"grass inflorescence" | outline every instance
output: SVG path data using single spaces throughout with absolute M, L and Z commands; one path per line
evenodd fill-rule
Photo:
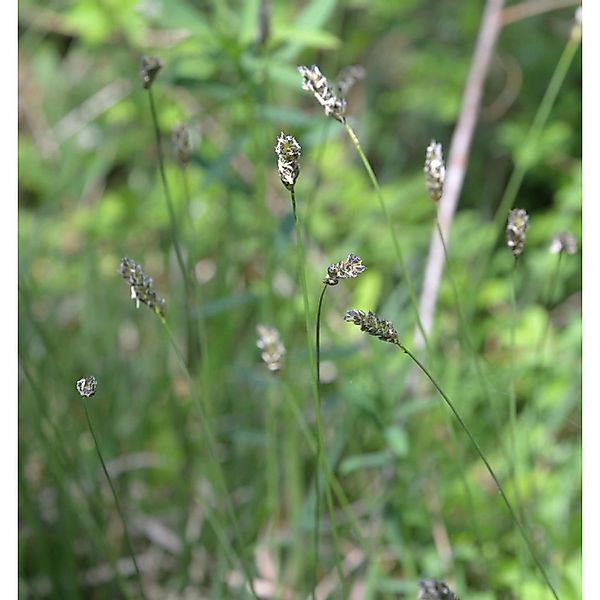
M 23 154 L 29 158 L 23 205 L 19 291 L 24 334 L 18 345 L 24 396 L 20 409 L 21 576 L 24 597 L 165 598 L 363 598 L 576 597 L 579 589 L 578 460 L 580 418 L 577 229 L 579 225 L 577 139 L 568 131 L 569 97 L 560 98 L 581 39 L 580 13 L 561 56 L 542 58 L 550 79 L 545 94 L 513 73 L 528 68 L 528 48 L 515 48 L 519 61 L 501 60 L 507 88 L 480 113 L 487 132 L 471 155 L 442 151 L 457 104 L 437 90 L 440 81 L 461 91 L 448 72 L 447 51 L 425 43 L 399 19 L 398 31 L 366 46 L 370 22 L 360 32 L 344 17 L 337 33 L 326 22 L 349 10 L 308 1 L 293 19 L 289 7 L 264 1 L 237 11 L 219 2 L 209 11 L 148 7 L 128 16 L 115 6 L 114 34 L 84 27 L 105 21 L 86 7 L 50 22 L 54 33 L 45 41 L 24 10 L 23 36 L 29 57 L 64 34 L 78 40 L 32 70 L 36 78 L 64 55 L 104 40 L 109 54 L 125 40 L 127 52 L 147 36 L 168 60 L 147 54 L 125 84 L 113 82 L 75 111 L 54 92 L 64 119 L 41 117 L 29 69 L 23 70 Z M 432 330 L 425 330 L 417 301 L 429 235 L 443 246 L 442 281 Z M 468 175 L 451 234 L 442 209 L 457 163 Z M 48 228 L 46 196 L 72 203 Z M 88 70 L 89 55 L 63 62 L 75 81 Z M 76 381 L 84 412 L 69 409 L 76 373 L 95 372 Z M 421 353 L 404 342 L 416 326 L 426 345 Z M 137 26 L 153 12 L 165 19 L 164 28 Z M 519 128 L 511 130 L 511 102 L 519 94 Z M 410 40 L 401 54 L 387 49 L 394 39 Z M 54 178 L 46 166 L 53 161 L 67 169 Z M 87 178 L 71 186 L 80 160 Z M 393 26 L 374 10 L 372 17 L 386 31 Z M 347 66 L 340 70 L 331 51 L 337 49 Z M 537 174 L 530 187 L 521 185 L 531 171 Z M 170 135 L 172 151 L 164 152 L 165 135 Z

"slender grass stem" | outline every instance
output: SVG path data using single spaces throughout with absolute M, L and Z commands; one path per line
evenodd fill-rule
M 551 320 L 550 318 L 549 309 L 551 303 L 554 297 L 556 288 L 558 283 L 558 278 L 563 255 L 563 251 L 559 251 L 555 267 L 549 281 L 548 287 L 548 291 L 545 298 L 545 305 L 548 311 L 543 331 L 536 347 L 536 362 L 543 363 L 545 345 L 546 343 Z
M 275 381 L 269 381 L 267 403 L 264 416 L 265 422 L 264 426 L 266 435 L 266 456 L 265 461 L 266 465 L 267 515 L 272 519 L 272 523 L 277 524 L 279 513 L 280 500 L 279 489 L 279 457 L 280 455 L 277 422 L 278 422 L 277 390 Z M 274 551 L 275 559 L 274 557 L 276 577 L 275 583 L 276 596 L 280 595 L 280 550 L 277 546 Z
M 482 370 L 479 358 L 469 334 L 467 322 L 462 307 L 458 287 L 455 280 L 446 242 L 438 219 L 436 219 L 436 225 L 443 249 L 446 268 L 451 285 L 455 304 L 459 321 L 459 327 L 461 335 L 461 343 L 465 346 L 473 365 L 482 392 L 487 402 L 491 409 L 497 432 L 501 430 L 502 420 L 497 407 L 492 398 L 487 380 Z M 497 436 L 499 446 L 504 456 L 508 459 L 505 446 Z
M 511 517 L 527 547 L 530 554 L 547 585 L 556 600 L 559 600 L 559 597 L 534 549 L 527 533 L 511 504 L 499 480 L 479 444 L 464 421 L 452 402 L 425 366 L 402 344 L 398 343 L 398 347 L 411 358 L 411 359 L 427 377 L 439 393 L 456 418 L 471 442 L 493 480 L 500 495 Z
M 331 523 L 332 536 L 334 545 L 336 568 L 342 588 L 343 598 L 348 597 L 341 563 L 339 541 L 333 506 L 333 501 L 331 491 L 326 474 L 328 467 L 324 453 L 324 436 L 321 412 L 317 366 L 313 352 L 310 329 L 310 309 L 305 268 L 305 252 L 302 232 L 297 213 L 295 191 L 293 187 L 290 193 L 294 217 L 298 266 L 302 286 L 307 342 L 307 348 L 309 359 L 310 371 L 315 374 L 315 378 L 311 377 L 314 407 L 317 427 L 317 448 L 315 482 L 316 493 L 315 502 L 315 528 L 317 528 L 320 511 L 319 468 L 319 463 L 325 476 L 325 483 L 324 487 L 328 512 Z M 315 556 L 316 566 L 318 565 L 318 551 Z M 316 529 L 315 534 L 319 533 Z
M 497 428 L 499 429 L 500 423 L 499 417 L 489 395 L 487 383 L 480 368 L 478 358 L 473 348 L 465 323 L 460 302 L 457 285 L 454 278 L 447 247 L 441 227 L 438 219 L 436 217 L 436 225 L 442 246 L 446 265 L 446 271 L 451 284 L 452 289 L 459 321 L 459 325 L 461 344 L 464 344 L 474 364 L 481 388 L 489 404 L 496 419 Z M 479 528 L 471 490 L 465 475 L 463 467 L 463 460 L 461 450 L 457 444 L 455 430 L 450 420 L 447 424 L 449 430 L 459 463 L 459 471 L 463 487 L 471 513 L 475 531 L 475 537 L 481 552 L 483 552 L 483 545 L 479 536 Z
M 93 427 L 88 408 L 87 399 L 84 399 L 83 403 L 88 427 L 92 436 L 97 454 L 106 478 L 109 484 L 122 525 L 125 539 L 129 552 L 133 562 L 137 577 L 140 590 L 141 597 L 145 600 L 146 597 L 139 568 L 131 540 L 129 534 L 125 516 L 120 503 L 117 493 L 105 464 L 96 435 Z
M 184 299 L 184 304 L 186 317 L 186 321 L 188 328 L 193 327 L 193 321 L 190 304 L 192 286 L 191 285 L 189 279 L 188 269 L 186 268 L 177 233 L 177 224 L 175 212 L 165 170 L 165 163 L 157 114 L 152 87 L 147 89 L 157 150 L 159 171 L 170 220 L 171 234 L 172 243 L 174 248 L 178 265 L 182 275 L 185 290 Z
M 200 296 L 201 288 L 193 284 L 193 271 L 194 257 L 191 250 L 189 250 L 186 274 L 191 280 L 186 279 L 185 291 L 187 295 L 186 308 L 186 323 L 188 363 L 193 372 L 199 356 L 202 363 L 204 381 L 206 374 L 205 368 L 207 359 L 208 345 L 206 341 L 206 331 L 204 319 L 199 313 L 198 306 L 202 306 L 202 300 Z M 191 198 L 187 167 L 183 166 L 181 170 L 186 209 L 186 213 L 190 223 L 189 232 L 191 241 L 197 239 L 190 212 Z M 194 248 L 193 241 L 187 248 Z
M 408 289 L 418 328 L 425 342 L 428 352 L 431 357 L 431 350 L 427 336 L 419 314 L 418 304 L 411 278 L 408 271 L 397 237 L 378 182 L 374 172 L 365 154 L 355 133 L 346 120 L 344 126 L 362 162 L 376 193 L 383 213 L 389 229 L 398 261 Z
M 185 267 L 184 262 L 177 235 L 177 226 L 174 208 L 166 176 L 164 164 L 164 158 L 156 108 L 152 88 L 148 88 L 148 94 L 150 107 L 157 149 L 159 170 L 164 194 L 169 214 L 171 227 L 172 241 L 175 250 L 177 261 L 187 287 L 188 284 L 187 271 Z
M 546 124 L 571 64 L 580 45 L 581 39 L 581 34 L 572 35 L 567 42 L 555 68 L 539 106 L 521 147 L 525 149 L 532 149 L 539 141 L 540 136 Z M 489 265 L 497 240 L 503 231 L 507 213 L 513 205 L 520 187 L 529 167 L 527 160 L 517 158 L 515 165 L 495 214 L 494 221 L 494 230 L 496 234 L 492 236 L 479 261 L 481 268 L 476 278 L 474 289 L 478 288 L 482 281 L 484 274 L 488 272 Z M 472 297 L 476 296 L 473 292 Z
M 519 451 L 517 427 L 517 409 L 516 386 L 516 364 L 515 360 L 516 346 L 516 332 L 517 312 L 516 289 L 516 274 L 518 266 L 518 257 L 515 257 L 511 271 L 511 307 L 510 340 L 510 372 L 509 395 L 509 420 L 511 435 L 512 469 L 515 488 L 515 494 L 518 500 L 520 499 L 519 486 L 520 469 L 519 460 L 520 455 Z M 522 502 L 518 502 L 521 512 L 521 518 L 524 519 Z
M 207 408 L 195 391 L 195 386 L 186 364 L 184 357 L 165 319 L 161 317 L 160 319 L 181 368 L 189 384 L 190 392 L 195 403 L 198 408 L 211 462 L 212 475 L 220 490 L 227 514 L 232 524 L 239 548 L 239 555 L 238 560 L 246 578 L 252 594 L 256 600 L 259 600 L 254 587 L 254 581 L 246 559 L 240 530 L 236 514 L 233 508 L 222 468 L 217 456 L 216 447 L 216 440 L 208 419 Z M 220 540 L 224 536 L 217 534 Z
M 318 437 L 316 461 L 315 492 L 314 540 L 315 572 L 315 589 L 317 582 L 317 575 L 319 548 L 319 524 L 320 520 L 319 515 L 320 498 L 319 479 L 319 467 L 323 448 L 320 442 L 320 435 Z M 324 285 L 319 298 L 317 311 L 316 328 L 316 380 L 317 390 L 319 390 L 320 384 L 320 323 L 323 300 L 328 286 Z M 318 391 L 317 402 L 317 411 L 319 415 L 318 420 L 320 420 L 321 403 L 320 402 L 320 391 Z
M 516 277 L 519 259 L 515 256 L 511 272 L 511 307 L 510 330 L 510 370 L 509 393 L 509 421 L 512 459 L 511 463 L 511 469 L 514 486 L 514 493 L 521 521 L 526 525 L 525 510 L 524 504 L 520 492 L 520 480 L 522 473 L 520 461 L 521 456 L 518 435 L 517 406 L 516 381 L 516 364 L 515 360 L 516 350 L 517 304 L 516 295 Z
M 47 403 L 38 385 L 34 380 L 26 364 L 24 358 L 20 365 L 32 389 L 39 413 L 52 432 L 52 436 L 42 425 L 38 427 L 38 436 L 45 444 L 48 449 L 48 463 L 52 472 L 56 472 L 55 477 L 73 510 L 81 520 L 90 530 L 91 539 L 97 542 L 106 554 L 111 565 L 118 585 L 125 598 L 129 599 L 131 597 L 117 563 L 115 552 L 106 539 L 102 526 L 96 521 L 95 512 L 102 512 L 102 507 L 95 495 L 90 495 L 83 485 L 79 477 L 73 477 L 74 484 L 77 488 L 84 505 L 84 509 L 77 505 L 74 495 L 65 482 L 67 478 L 67 473 L 72 475 L 76 470 L 75 461 L 67 452 L 60 430 L 47 411 Z M 51 460 L 52 456 L 56 456 L 55 461 Z
M 542 376 L 543 372 L 544 352 L 551 321 L 550 314 L 550 306 L 555 294 L 556 287 L 557 287 L 562 258 L 564 251 L 559 251 L 555 266 L 549 278 L 545 293 L 542 301 L 547 310 L 545 324 L 539 339 L 535 347 L 534 364 L 539 365 L 533 389 L 539 389 L 538 378 Z M 535 452 L 533 436 L 528 436 L 524 461 L 535 471 Z M 540 417 L 539 413 L 536 402 L 530 404 L 530 420 L 535 423 L 540 422 Z M 539 497 L 539 487 L 537 477 L 532 477 L 530 482 L 531 490 L 531 497 L 535 498 Z
M 362 547 L 368 546 L 368 541 L 360 528 L 356 518 L 351 509 L 349 500 L 346 495 L 341 484 L 331 471 L 328 464 L 327 469 L 326 476 L 333 492 L 340 505 L 345 517 L 348 521 Z M 317 444 L 301 411 L 293 400 L 293 396 L 287 385 L 284 389 L 287 402 L 302 434 L 307 442 L 309 450 L 316 454 L 317 450 Z

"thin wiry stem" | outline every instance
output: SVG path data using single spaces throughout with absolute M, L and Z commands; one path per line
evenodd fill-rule
M 228 516 L 231 521 L 238 544 L 240 555 L 238 559 L 243 570 L 252 594 L 256 600 L 259 600 L 254 587 L 254 581 L 249 567 L 245 558 L 244 548 L 237 518 L 231 502 L 224 474 L 216 452 L 216 441 L 212 430 L 209 424 L 207 408 L 195 392 L 195 386 L 186 364 L 182 353 L 165 319 L 161 317 L 161 322 L 166 332 L 167 336 L 182 370 L 188 382 L 191 395 L 199 410 L 201 420 L 214 473 L 213 474 L 219 486 Z
M 459 321 L 459 325 L 463 340 L 472 359 L 473 365 L 483 393 L 492 410 L 497 432 L 501 430 L 501 420 L 496 406 L 492 399 L 487 381 L 481 367 L 479 357 L 474 347 L 468 332 L 467 323 L 462 309 L 458 287 L 454 278 L 449 256 L 448 250 L 444 235 L 438 219 L 436 219 L 436 224 L 440 240 L 442 245 L 446 268 L 451 285 Z M 506 450 L 504 445 L 498 440 L 501 451 L 506 456 Z
M 178 265 L 182 275 L 185 289 L 184 301 L 186 317 L 186 321 L 189 327 L 193 327 L 193 321 L 190 308 L 191 286 L 189 280 L 188 271 L 185 265 L 177 234 L 177 225 L 175 213 L 170 191 L 165 173 L 164 158 L 156 108 L 152 88 L 148 87 L 148 94 L 157 150 L 159 171 L 170 220 L 172 242 L 175 252 Z
M 521 148 L 532 148 L 537 143 L 546 124 L 570 66 L 579 47 L 581 39 L 581 35 L 572 35 L 568 41 L 561 55 L 523 143 Z M 506 215 L 513 204 L 529 166 L 526 160 L 518 159 L 508 182 L 494 218 L 494 231 L 498 233 L 493 237 L 483 253 L 483 259 L 479 261 L 481 268 L 477 279 L 476 288 L 480 284 L 484 274 L 488 272 L 489 264 L 498 238 L 505 229 Z M 473 292 L 472 297 L 477 296 Z
M 368 542 L 360 528 L 356 519 L 350 508 L 350 503 L 340 483 L 327 465 L 327 469 L 326 476 L 334 494 L 340 505 L 345 516 L 355 533 L 362 547 L 366 547 Z M 298 426 L 308 445 L 310 451 L 316 454 L 317 450 L 317 443 L 313 437 L 302 413 L 298 407 L 292 400 L 292 393 L 288 386 L 284 386 L 284 395 L 297 422 Z
M 290 191 L 294 218 L 298 259 L 298 267 L 300 274 L 303 296 L 307 342 L 307 349 L 309 358 L 310 372 L 317 374 L 317 367 L 314 357 L 310 331 L 310 308 L 308 296 L 308 288 L 306 278 L 304 245 L 301 227 L 297 213 L 295 191 L 292 187 Z M 313 398 L 317 429 L 317 468 L 320 462 L 324 475 L 326 475 L 328 467 L 324 453 L 324 437 L 320 406 L 318 375 L 316 379 L 311 377 L 312 383 Z M 342 587 L 344 599 L 347 594 L 340 556 L 339 542 L 333 507 L 333 500 L 327 476 L 325 479 L 325 492 L 328 512 L 331 523 L 335 554 L 336 568 Z M 319 508 L 319 472 L 318 467 L 315 474 L 316 499 L 315 511 L 317 520 Z
M 44 440 L 50 452 L 48 457 L 51 458 L 53 453 L 57 453 L 56 466 L 63 471 L 56 479 L 71 503 L 73 508 L 81 519 L 91 530 L 91 539 L 98 543 L 106 553 L 115 575 L 116 580 L 121 591 L 128 600 L 132 597 L 129 592 L 117 563 L 115 552 L 108 542 L 101 527 L 96 520 L 95 515 L 103 509 L 95 493 L 88 491 L 77 476 L 73 481 L 85 506 L 85 510 L 80 510 L 72 496 L 72 492 L 64 482 L 63 474 L 75 472 L 75 462 L 66 449 L 64 441 L 60 433 L 60 429 L 48 413 L 46 400 L 43 393 L 33 378 L 27 366 L 25 357 L 19 355 L 21 368 L 32 389 L 39 411 L 48 427 L 52 432 L 51 436 L 44 426 L 40 426 L 38 435 Z M 48 463 L 51 469 L 54 470 L 51 459 Z
M 537 379 L 543 375 L 542 369 L 544 358 L 544 351 L 550 325 L 550 305 L 553 298 L 558 281 L 558 277 L 562 260 L 563 251 L 559 251 L 555 267 L 551 275 L 546 289 L 548 290 L 543 301 L 547 311 L 546 318 L 543 331 L 537 344 L 534 358 L 535 364 L 539 364 L 540 372 L 539 370 L 533 389 L 538 389 L 542 386 L 537 385 Z M 527 443 L 525 459 L 533 470 L 535 468 L 534 442 L 531 436 L 526 438 Z M 539 497 L 539 487 L 537 477 L 532 477 L 530 482 L 531 488 L 531 497 L 535 498 Z M 530 418 L 535 422 L 540 418 L 536 403 L 531 403 L 530 412 L 532 413 Z
M 139 568 L 130 538 L 126 521 L 117 493 L 105 464 L 95 432 L 90 417 L 87 404 L 87 399 L 84 399 L 83 402 L 87 423 L 94 442 L 95 448 L 103 470 L 110 487 L 118 513 L 120 517 L 128 550 L 132 559 L 136 573 L 140 590 L 141 597 L 145 600 L 146 597 Z
M 207 361 L 208 344 L 206 342 L 206 332 L 204 318 L 198 312 L 198 305 L 202 306 L 202 299 L 200 295 L 200 286 L 195 286 L 191 284 L 186 284 L 185 290 L 187 295 L 186 306 L 186 320 L 188 363 L 193 372 L 198 357 L 199 355 L 204 367 Z M 183 166 L 181 170 L 186 207 L 186 211 L 190 224 L 190 232 L 192 240 L 197 239 L 190 212 L 191 196 L 187 171 L 187 167 Z M 188 265 L 186 273 L 189 277 L 193 272 L 193 259 L 191 255 L 188 255 Z M 196 318 L 198 321 L 198 329 L 196 326 Z M 196 308 L 196 315 L 192 314 Z
M 438 207 L 438 215 L 444 236 L 448 237 L 460 196 L 469 162 L 471 144 L 477 121 L 477 117 L 499 30 L 500 12 L 505 0 L 487 0 L 480 3 L 483 7 L 476 42 L 462 96 L 457 124 L 454 129 L 449 147 L 448 158 L 443 194 Z M 444 264 L 442 251 L 436 235 L 432 235 L 423 278 L 420 301 L 420 314 L 423 325 L 428 333 L 432 330 L 438 293 Z M 415 330 L 415 350 L 420 351 L 423 345 L 419 330 Z
M 428 351 L 431 352 L 427 336 L 420 317 L 419 312 L 418 304 L 410 276 L 407 269 L 398 240 L 379 185 L 374 172 L 365 154 L 355 133 L 346 120 L 344 126 L 362 162 L 372 184 L 374 188 L 391 235 L 396 255 L 408 290 L 415 315 L 418 327 L 425 342 Z
M 546 572 L 535 552 L 533 546 L 525 529 L 508 499 L 500 482 L 479 444 L 464 421 L 452 402 L 425 366 L 402 344 L 398 343 L 398 347 L 411 358 L 411 359 L 427 377 L 439 393 L 458 421 L 460 425 L 466 434 L 483 462 L 507 508 L 513 521 L 526 545 L 531 556 L 555 599 L 559 600 L 559 597 Z
M 544 328 L 536 349 L 536 357 L 541 363 L 543 360 L 543 355 L 548 333 L 551 320 L 550 318 L 549 309 L 550 304 L 554 296 L 558 281 L 558 277 L 562 259 L 564 252 L 560 251 L 557 258 L 556 265 L 549 282 L 547 296 L 546 294 L 545 305 L 548 311 Z
M 515 494 L 519 500 L 519 477 L 520 473 L 519 462 L 519 454 L 517 434 L 517 412 L 515 360 L 516 346 L 516 342 L 515 338 L 516 334 L 517 309 L 516 296 L 516 275 L 519 259 L 515 257 L 511 271 L 511 307 L 510 342 L 510 374 L 509 397 L 509 420 L 511 433 L 512 469 L 515 487 Z M 523 508 L 520 501 L 519 503 L 521 510 L 521 518 L 523 518 Z
M 314 523 L 315 535 L 314 543 L 315 547 L 314 551 L 315 561 L 315 589 L 313 589 L 313 597 L 314 597 L 317 581 L 317 571 L 319 562 L 318 558 L 319 550 L 320 491 L 319 482 L 319 466 L 321 458 L 322 445 L 318 442 L 317 446 L 316 463 L 315 473 L 316 471 L 315 484 L 315 508 Z M 320 327 L 321 313 L 324 296 L 328 285 L 324 285 L 319 298 L 317 311 L 316 326 L 316 368 L 317 390 L 320 386 Z M 317 405 L 320 419 L 320 412 L 321 406 L 319 390 Z M 316 439 L 320 441 L 320 436 Z

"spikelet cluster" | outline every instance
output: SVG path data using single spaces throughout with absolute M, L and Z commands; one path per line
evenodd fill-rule
M 277 143 L 275 147 L 275 151 L 278 161 L 278 173 L 283 184 L 288 190 L 292 191 L 300 172 L 299 162 L 299 158 L 301 154 L 301 146 L 293 136 L 284 134 L 282 131 L 277 139 Z
M 419 590 L 417 596 L 417 600 L 459 600 L 458 596 L 450 590 L 450 589 L 444 582 L 433 580 L 422 580 L 419 584 Z
M 298 70 L 303 79 L 302 88 L 313 93 L 318 102 L 324 109 L 327 116 L 331 116 L 342 123 L 345 123 L 346 100 L 337 96 L 329 84 L 316 65 L 312 65 L 310 68 L 303 66 L 299 66 Z
M 353 309 L 348 311 L 344 317 L 344 320 L 359 326 L 361 330 L 384 341 L 399 345 L 398 333 L 391 322 L 386 320 L 381 319 L 376 315 L 370 311 L 366 314 L 363 310 Z
M 516 259 L 523 253 L 526 234 L 529 222 L 529 218 L 527 212 L 523 209 L 516 208 L 511 210 L 509 213 L 506 232 L 507 238 L 507 245 Z
M 262 325 L 257 325 L 257 331 L 258 335 L 257 346 L 261 351 L 261 357 L 270 371 L 276 372 L 280 370 L 282 365 L 282 361 L 285 354 L 285 348 L 281 340 L 279 332 L 273 327 Z
M 555 235 L 550 245 L 549 252 L 553 254 L 564 253 L 571 255 L 575 254 L 577 251 L 577 242 L 574 236 L 569 231 L 564 231 Z
M 157 74 L 164 65 L 161 59 L 153 56 L 146 56 L 142 56 L 139 73 L 143 89 L 149 89 L 151 86 Z
M 129 285 L 131 290 L 131 297 L 136 303 L 136 307 L 139 308 L 141 302 L 145 304 L 161 317 L 164 317 L 164 313 L 166 306 L 166 301 L 158 296 L 153 287 L 153 279 L 145 274 L 141 266 L 128 257 L 124 257 L 121 262 L 119 272 Z
M 189 132 L 183 123 L 178 123 L 172 130 L 172 140 L 175 153 L 178 162 L 183 168 L 189 163 L 191 154 L 191 146 Z
M 424 168 L 426 187 L 429 195 L 434 202 L 438 202 L 443 194 L 443 189 L 445 178 L 445 167 L 443 159 L 441 144 L 432 139 L 426 150 L 426 158 Z
M 94 395 L 96 391 L 97 385 L 97 379 L 93 376 L 89 376 L 81 379 L 76 382 L 76 387 L 79 394 L 83 397 L 88 398 Z
M 347 258 L 343 260 L 333 264 L 328 267 L 327 274 L 323 281 L 326 285 L 334 286 L 338 284 L 340 280 L 346 279 L 355 278 L 361 273 L 365 271 L 366 266 L 362 264 L 361 258 L 353 254 L 349 254 Z

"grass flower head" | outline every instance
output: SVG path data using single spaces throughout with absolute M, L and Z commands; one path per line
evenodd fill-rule
M 191 146 L 189 132 L 183 123 L 178 123 L 172 130 L 172 140 L 176 157 L 180 166 L 184 167 L 190 162 Z
M 453 593 L 450 589 L 444 582 L 433 580 L 422 580 L 419 584 L 419 589 L 417 597 L 417 600 L 459 600 L 457 595 Z
M 266 363 L 269 370 L 275 372 L 279 371 L 282 365 L 282 361 L 285 354 L 285 348 L 281 340 L 279 332 L 273 327 L 262 325 L 257 325 L 257 331 L 258 335 L 257 346 L 261 351 L 261 358 Z
M 553 254 L 564 253 L 571 255 L 575 254 L 577 251 L 577 242 L 574 236 L 569 231 L 564 231 L 555 235 L 550 245 L 549 252 Z
M 76 386 L 77 390 L 81 397 L 89 398 L 95 394 L 97 386 L 97 379 L 93 376 L 89 376 L 81 379 L 76 382 Z
M 298 70 L 303 78 L 302 88 L 313 93 L 318 102 L 324 109 L 327 116 L 331 116 L 342 123 L 345 123 L 346 101 L 344 98 L 340 98 L 336 95 L 331 87 L 316 65 L 312 65 L 310 68 L 303 66 L 299 66 Z
M 352 278 L 356 278 L 361 273 L 365 271 L 366 266 L 362 264 L 361 258 L 353 254 L 349 254 L 347 258 L 343 260 L 333 264 L 328 267 L 327 274 L 323 281 L 326 285 L 334 286 L 338 284 L 340 280 Z
M 507 236 L 507 245 L 516 259 L 523 253 L 526 234 L 529 222 L 529 217 L 526 211 L 523 209 L 514 208 L 509 213 L 506 232 Z
M 119 272 L 129 285 L 131 290 L 131 297 L 136 303 L 136 307 L 139 308 L 141 302 L 145 304 L 161 317 L 164 317 L 164 313 L 166 306 L 166 301 L 158 296 L 153 287 L 153 279 L 145 274 L 141 266 L 128 257 L 124 257 L 121 262 Z
M 445 177 L 445 167 L 442 152 L 442 144 L 432 140 L 426 150 L 426 158 L 424 168 L 426 187 L 429 195 L 434 202 L 438 202 L 442 196 Z
M 301 154 L 301 146 L 293 136 L 284 134 L 282 131 L 277 139 L 277 143 L 275 147 L 275 151 L 278 161 L 278 173 L 283 184 L 289 191 L 293 190 L 300 171 L 299 162 L 299 158 Z
M 143 88 L 149 90 L 157 74 L 164 65 L 161 59 L 153 56 L 146 56 L 142 56 L 139 73 Z
M 361 330 L 384 341 L 399 345 L 399 341 L 398 334 L 391 322 L 386 320 L 381 319 L 371 311 L 367 313 L 361 310 L 356 309 L 348 310 L 343 320 L 359 326 Z

